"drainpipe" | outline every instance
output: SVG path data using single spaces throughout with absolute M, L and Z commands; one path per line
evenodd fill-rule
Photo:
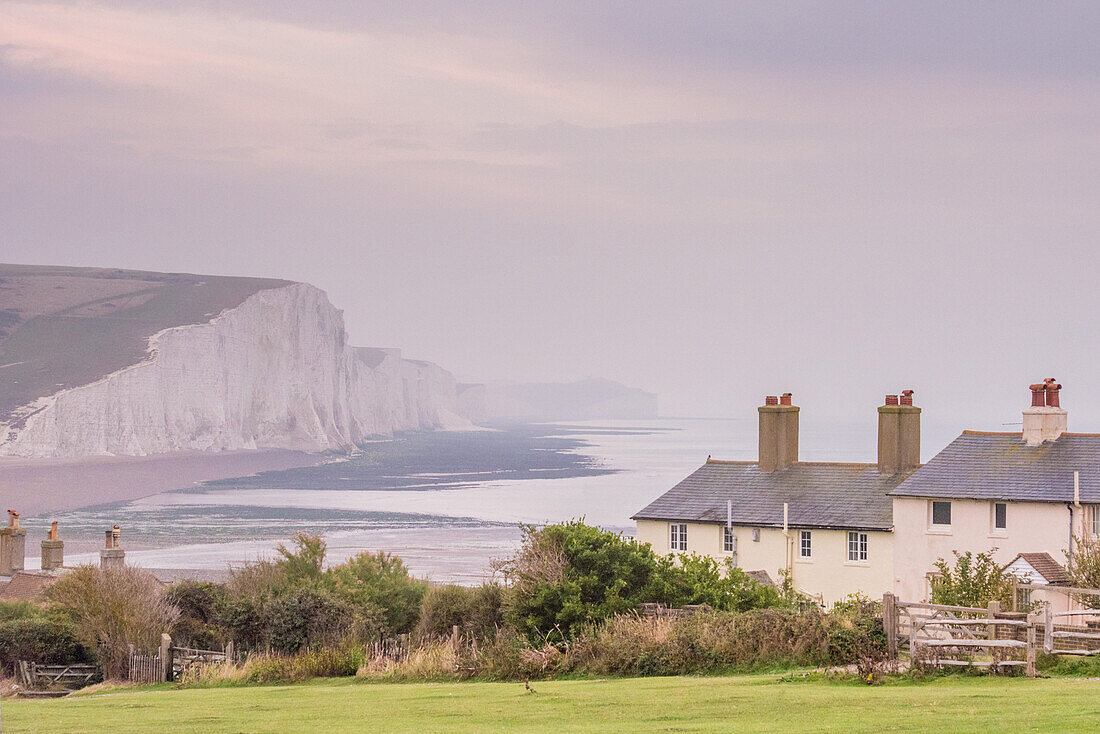
M 785 558 L 786 568 L 790 574 L 793 584 L 793 552 L 789 535 L 789 524 L 788 526 L 789 508 L 788 503 L 783 503 L 783 534 L 785 541 L 785 547 L 786 551 Z
M 1079 471 L 1074 470 L 1074 500 L 1073 505 L 1068 507 L 1070 515 L 1070 520 L 1068 552 L 1068 562 L 1072 566 L 1074 558 L 1075 516 L 1075 509 L 1078 517 L 1079 517 L 1082 509 L 1080 501 Z

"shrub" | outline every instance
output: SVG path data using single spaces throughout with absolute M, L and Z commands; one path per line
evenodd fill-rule
M 547 639 L 569 639 L 577 628 L 635 609 L 639 603 L 653 598 L 658 569 L 658 558 L 647 544 L 638 544 L 615 533 L 599 529 L 575 520 L 538 529 L 531 526 L 524 527 L 521 549 L 499 567 L 510 584 L 507 594 L 505 619 L 532 640 Z
M 1067 554 L 1067 567 L 1074 586 L 1090 589 L 1100 589 L 1100 536 L 1092 536 L 1088 538 L 1079 538 L 1075 536 L 1073 540 L 1074 544 L 1074 554 Z M 1100 596 L 1084 594 L 1074 596 L 1086 608 L 1100 608 Z
M 105 570 L 92 566 L 82 566 L 58 578 L 47 592 L 48 598 L 67 612 L 74 622 L 74 635 L 79 642 L 92 650 L 101 645 L 108 678 L 117 678 L 125 675 L 128 664 L 129 644 L 142 651 L 151 651 L 159 646 L 161 634 L 171 628 L 179 612 L 168 600 L 160 583 L 151 575 L 135 567 Z
M 346 677 L 355 675 L 364 662 L 363 648 L 353 647 L 347 648 L 327 647 L 314 650 L 306 650 L 293 655 L 263 654 L 252 655 L 242 664 L 229 663 L 218 665 L 199 666 L 186 672 L 180 682 L 183 687 L 210 687 L 299 682 L 319 677 Z
M 734 565 L 733 559 L 727 557 L 722 563 L 708 556 L 693 554 L 679 556 L 678 564 L 673 563 L 671 557 L 663 560 L 659 567 L 658 575 L 661 580 L 661 587 L 655 592 L 667 605 L 675 607 L 704 604 L 721 611 L 747 611 L 752 609 L 768 607 L 789 606 L 777 588 L 761 584 Z
M 1006 608 L 1010 608 L 1013 600 L 1015 578 L 996 562 L 992 555 L 997 549 L 993 548 L 988 552 L 981 552 L 975 555 L 969 551 L 962 553 L 954 550 L 955 564 L 953 568 L 942 558 L 934 564 L 940 575 L 932 583 L 932 602 L 936 604 L 975 607 L 986 607 L 990 601 L 998 601 Z
M 221 649 L 231 638 L 221 623 L 221 616 L 226 604 L 226 591 L 223 585 L 205 582 L 183 581 L 169 588 L 166 593 L 167 601 L 179 610 L 179 616 L 170 631 L 173 641 L 181 645 L 201 649 Z
M 577 672 L 598 675 L 671 675 L 821 664 L 828 662 L 826 616 L 817 610 L 798 612 L 786 609 L 768 608 L 739 613 L 713 612 L 675 619 L 639 617 L 635 615 L 622 615 L 586 631 L 569 646 L 562 667 Z
M 77 640 L 73 623 L 62 615 L 41 613 L 34 615 L 0 621 L 0 666 L 4 671 L 13 672 L 17 661 L 22 660 L 48 664 L 89 662 L 92 658 L 88 649 Z
M 416 634 L 422 640 L 449 636 L 456 624 L 463 634 L 479 639 L 491 639 L 503 622 L 503 589 L 497 583 L 487 583 L 474 588 L 451 585 L 429 588 L 422 600 Z
M 412 631 L 417 623 L 421 601 L 427 589 L 427 583 L 411 577 L 400 558 L 384 552 L 359 554 L 341 565 L 328 569 L 321 580 L 322 587 L 339 597 L 381 616 L 383 631 L 389 634 L 404 634 Z
M 270 632 L 269 644 L 275 651 L 286 654 L 296 653 L 306 646 L 334 645 L 344 637 L 351 625 L 353 612 L 349 604 L 327 592 L 316 589 L 300 589 L 278 596 L 269 607 Z
M 883 626 L 881 602 L 873 601 L 860 594 L 854 594 L 835 604 L 828 616 L 828 651 L 830 662 L 836 665 L 855 664 L 860 678 L 873 683 L 874 676 L 885 671 L 889 659 L 887 637 Z

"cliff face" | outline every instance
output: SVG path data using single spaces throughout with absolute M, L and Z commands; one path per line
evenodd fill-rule
M 433 364 L 402 359 L 399 351 L 349 347 L 341 314 L 320 289 L 297 283 L 261 290 L 207 322 L 165 329 L 150 338 L 148 358 L 89 383 L 50 395 L 12 412 L 0 435 L 0 454 L 40 457 L 69 457 L 102 454 L 143 455 L 182 450 L 225 450 L 267 447 L 315 451 L 347 448 L 367 438 L 391 435 L 394 431 L 469 426 L 456 412 L 456 388 L 453 376 Z

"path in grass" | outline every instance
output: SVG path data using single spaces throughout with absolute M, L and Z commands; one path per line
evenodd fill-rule
M 3 732 L 104 732 L 323 732 L 468 732 L 472 731 L 561 732 L 865 731 L 976 732 L 1001 731 L 1100 731 L 1100 681 L 1075 679 L 946 678 L 917 684 L 903 683 L 874 687 L 826 682 L 777 682 L 778 675 L 733 677 L 588 680 L 531 683 L 537 693 L 528 695 L 522 683 L 366 684 L 350 679 L 327 679 L 299 685 L 226 689 L 138 690 L 45 701 L 6 701 L 2 704 Z

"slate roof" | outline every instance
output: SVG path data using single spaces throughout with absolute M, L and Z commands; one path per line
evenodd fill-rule
M 708 523 L 725 523 L 727 518 L 727 501 L 733 501 L 733 520 L 734 524 L 767 527 L 783 527 L 783 503 L 787 502 L 790 527 L 888 530 L 892 528 L 892 502 L 887 494 L 908 476 L 905 472 L 892 476 L 881 475 L 876 464 L 800 462 L 780 471 L 762 472 L 756 462 L 708 460 L 703 466 L 631 518 Z
M 1010 566 L 1018 560 L 1022 559 L 1050 584 L 1069 584 L 1070 578 L 1065 568 L 1060 564 L 1047 552 L 1040 553 L 1020 553 L 1007 565 Z
M 893 491 L 891 496 L 938 497 L 953 499 L 975 499 L 1052 502 L 1072 502 L 1074 498 L 1074 470 L 1079 471 L 1081 502 L 1100 503 L 1100 434 L 1062 434 L 1057 440 L 1029 447 L 1019 433 L 994 433 L 965 431 Z

